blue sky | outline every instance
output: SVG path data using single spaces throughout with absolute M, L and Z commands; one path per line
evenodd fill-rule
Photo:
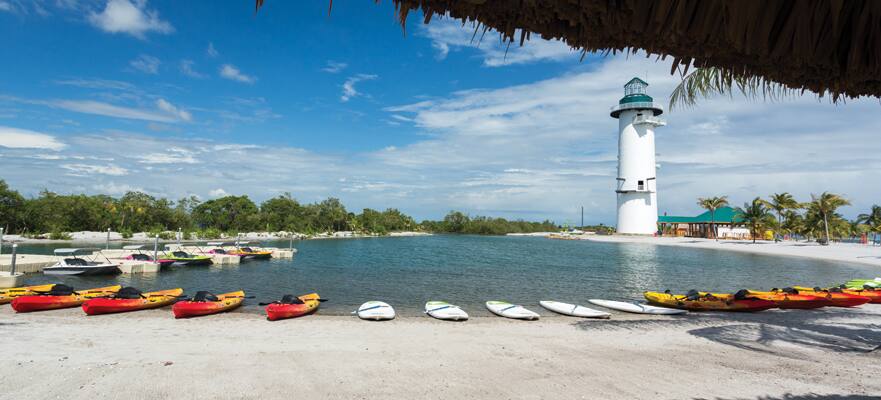
M 439 218 L 452 209 L 487 215 L 575 222 L 582 204 L 589 222 L 613 223 L 617 121 L 608 117 L 608 109 L 622 94 L 621 85 L 635 75 L 648 79 L 650 94 L 663 103 L 676 83 L 667 62 L 636 56 L 587 57 L 584 61 L 562 43 L 538 38 L 506 52 L 495 33 L 488 33 L 479 44 L 471 40 L 473 28 L 445 19 L 423 26 L 421 13 L 411 14 L 405 32 L 396 21 L 391 2 L 336 1 L 329 17 L 326 2 L 269 1 L 256 15 L 251 2 L 48 1 L 0 0 L 0 42 L 5 56 L 0 77 L 0 177 L 29 196 L 45 188 L 65 193 L 105 193 L 117 196 L 131 189 L 173 198 L 194 194 L 204 199 L 229 194 L 248 194 L 257 202 L 287 191 L 305 203 L 337 196 L 353 209 L 396 207 L 419 218 Z M 845 194 L 855 205 L 843 210 L 848 217 L 865 211 L 881 194 L 872 171 L 880 166 L 876 100 L 855 100 L 839 106 L 808 96 L 777 103 L 750 102 L 737 97 L 706 100 L 694 109 L 667 112 L 668 126 L 658 129 L 659 201 L 662 212 L 696 214 L 695 197 L 727 194 L 738 204 L 758 195 L 787 190 L 802 198 L 827 190 Z

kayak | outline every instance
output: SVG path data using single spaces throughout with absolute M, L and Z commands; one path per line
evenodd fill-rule
M 866 297 L 870 298 L 870 303 L 881 304 L 881 289 L 875 289 L 871 288 L 865 289 L 842 289 L 843 293 Z
M 589 299 L 588 302 L 595 305 L 618 311 L 640 314 L 661 315 L 670 315 L 687 314 L 687 310 L 669 308 L 667 307 L 660 307 L 634 302 L 627 302 L 597 299 Z
M 608 319 L 611 315 L 606 312 L 597 310 L 579 305 L 565 303 L 553 301 L 540 301 L 539 304 L 543 307 L 554 312 L 565 315 L 586 318 L 599 318 Z
M 265 309 L 268 320 L 272 321 L 303 316 L 314 312 L 319 308 L 320 302 L 320 296 L 316 293 L 312 293 L 296 297 L 289 295 L 283 296 L 282 300 L 268 304 Z
M 781 291 L 768 292 L 748 290 L 749 296 L 761 299 L 775 302 L 778 308 L 785 309 L 812 309 L 824 307 L 833 305 L 830 301 L 824 297 L 803 294 L 789 293 Z
M 502 301 L 487 301 L 486 304 L 487 309 L 496 315 L 512 319 L 529 320 L 538 320 L 540 316 L 536 313 L 521 306 Z
M 130 288 L 124 288 L 115 294 L 105 298 L 96 298 L 86 301 L 82 306 L 83 311 L 88 315 L 94 315 L 125 312 L 157 308 L 173 304 L 183 293 L 183 289 L 179 288 L 160 291 L 141 293 L 138 291 L 135 296 L 131 296 L 123 295 L 124 291 Z
M 387 303 L 379 301 L 368 301 L 360 306 L 358 310 L 355 311 L 359 318 L 366 320 L 372 320 L 377 321 L 394 319 L 396 315 L 394 309 Z
M 0 304 L 4 304 L 11 303 L 15 297 L 34 295 L 38 292 L 45 292 L 51 290 L 54 284 L 47 284 L 45 285 L 41 285 L 22 287 L 4 289 L 0 289 Z
M 228 311 L 236 308 L 242 305 L 245 295 L 245 291 L 239 291 L 222 294 L 216 296 L 208 292 L 199 291 L 192 299 L 175 303 L 172 309 L 175 318 L 187 318 L 214 314 Z
M 862 305 L 871 301 L 869 297 L 845 293 L 835 289 L 831 290 L 825 290 L 818 288 L 811 288 L 799 286 L 792 287 L 800 294 L 812 295 L 825 298 L 831 302 L 830 306 L 841 307 L 854 307 Z
M 93 298 L 109 296 L 121 289 L 120 285 L 77 291 L 65 285 L 54 285 L 49 291 L 43 292 L 36 292 L 37 294 L 18 297 L 12 301 L 12 308 L 19 313 L 76 307 Z
M 852 288 L 856 288 L 860 289 L 866 286 L 877 288 L 881 288 L 881 277 L 877 277 L 873 279 L 859 279 L 851 280 L 845 283 L 845 286 Z
M 470 318 L 468 314 L 458 306 L 441 301 L 430 301 L 425 303 L 425 313 L 433 317 L 441 320 L 464 321 Z
M 715 294 L 702 292 L 686 295 L 676 295 L 668 293 L 652 292 L 645 292 L 644 296 L 650 303 L 674 308 L 685 309 L 691 311 L 723 311 L 746 312 L 754 312 L 766 310 L 777 307 L 775 302 L 747 296 L 748 297 L 739 298 L 733 294 Z

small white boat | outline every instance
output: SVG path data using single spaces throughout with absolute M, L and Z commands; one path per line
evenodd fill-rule
M 641 314 L 662 315 L 670 315 L 683 314 L 687 313 L 687 310 L 674 309 L 649 305 L 641 303 L 616 301 L 596 299 L 587 300 L 592 304 L 619 311 Z
M 563 315 L 587 318 L 597 318 L 608 319 L 612 315 L 607 312 L 597 310 L 579 305 L 559 302 L 555 301 L 540 301 L 539 304 L 546 309 Z
M 433 317 L 441 320 L 464 321 L 469 318 L 468 314 L 458 306 L 441 301 L 430 301 L 425 304 L 425 313 Z
M 358 310 L 354 312 L 358 315 L 359 318 L 366 320 L 372 320 L 377 321 L 394 319 L 396 315 L 394 309 L 389 304 L 379 301 L 368 301 L 360 306 Z
M 539 316 L 538 314 L 521 306 L 502 301 L 487 301 L 486 304 L 487 309 L 493 313 L 500 316 L 513 319 L 532 320 L 538 320 Z
M 97 256 L 90 259 L 78 257 L 81 256 L 90 255 L 96 252 L 100 253 L 100 249 L 94 248 L 62 248 L 54 250 L 55 256 L 60 259 L 56 264 L 43 269 L 43 273 L 49 275 L 107 275 L 121 273 L 117 264 L 111 262 L 105 257 L 106 262 L 102 262 L 96 261 Z
M 10 288 L 17 287 L 21 286 L 24 280 L 24 273 L 17 273 L 13 274 L 8 271 L 0 271 L 0 289 Z

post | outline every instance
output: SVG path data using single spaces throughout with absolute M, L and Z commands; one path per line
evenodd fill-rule
M 1 226 L 0 228 L 0 255 L 2 255 L 3 235 L 4 231 L 4 230 Z
M 107 250 L 109 250 L 110 238 L 111 228 L 108 227 L 107 230 L 106 247 Z
M 10 273 L 13 277 L 15 275 L 16 267 L 16 260 L 17 254 L 16 256 L 17 250 L 17 243 L 13 243 L 12 247 L 11 262 L 11 269 Z
M 158 256 L 158 241 L 159 239 L 158 234 L 154 239 L 154 247 L 153 258 L 154 262 L 159 263 Z
M 289 247 L 289 251 L 291 251 L 292 253 L 293 247 L 293 232 L 290 232 L 289 236 L 290 242 Z
M 181 246 L 182 234 L 182 228 L 179 227 L 179 230 L 177 236 L 177 243 L 179 247 Z
M 585 207 L 581 206 L 581 224 L 580 229 L 584 230 L 584 208 Z

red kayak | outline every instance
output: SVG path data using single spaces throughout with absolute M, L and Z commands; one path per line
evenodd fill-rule
M 268 304 L 265 308 L 268 320 L 273 321 L 303 316 L 311 313 L 317 310 L 321 301 L 320 296 L 316 293 L 312 293 L 303 296 L 295 297 L 291 295 L 284 296 L 281 301 Z
M 65 285 L 54 285 L 50 291 L 36 295 L 16 297 L 11 304 L 12 308 L 19 313 L 76 307 L 93 298 L 108 296 L 118 291 L 122 286 L 114 286 L 77 291 L 70 287 Z
M 183 290 L 179 288 L 161 291 L 142 293 L 134 288 L 124 288 L 111 297 L 90 299 L 84 303 L 82 307 L 84 312 L 88 315 L 94 315 L 125 312 L 157 308 L 172 304 L 182 295 Z
M 799 294 L 803 294 L 825 298 L 829 301 L 831 306 L 840 307 L 856 307 L 867 303 L 871 301 L 871 298 L 853 294 L 845 293 L 835 289 L 831 290 L 825 290 L 817 288 L 797 287 L 793 287 L 798 290 Z
M 175 303 L 172 309 L 175 318 L 187 318 L 207 315 L 219 313 L 234 309 L 242 305 L 245 295 L 244 291 L 232 292 L 215 296 L 210 293 L 199 291 L 192 299 Z

